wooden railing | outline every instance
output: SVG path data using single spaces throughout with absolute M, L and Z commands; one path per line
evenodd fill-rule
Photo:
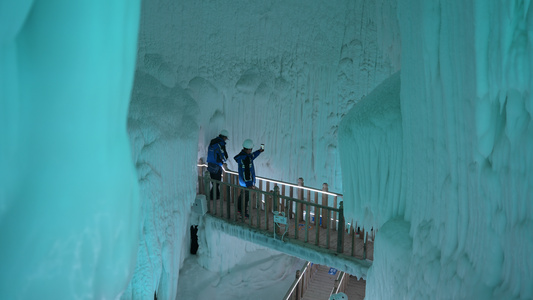
M 207 165 L 200 161 L 198 165 L 198 193 L 206 195 L 209 214 L 234 222 L 243 223 L 253 228 L 273 233 L 275 238 L 288 238 L 331 250 L 337 253 L 344 253 L 349 256 L 367 259 L 367 241 L 366 236 L 357 233 L 357 227 L 350 224 L 345 224 L 343 209 L 342 194 L 328 192 L 328 185 L 324 182 L 322 190 L 306 187 L 302 178 L 298 178 L 298 185 L 267 178 L 256 176 L 257 187 L 250 189 L 241 187 L 238 182 L 238 173 L 227 168 L 223 169 L 222 181 L 212 180 L 206 170 Z M 250 196 L 249 204 L 252 215 L 248 218 L 242 218 L 237 211 L 237 204 L 239 195 L 247 191 Z M 279 219 L 287 218 L 288 223 L 293 219 L 294 228 L 289 232 L 288 227 L 274 221 L 274 215 Z M 211 199 L 209 191 L 212 184 L 215 190 L 220 187 L 220 198 Z M 357 239 L 363 238 L 363 248 L 359 253 L 356 249 Z M 348 228 L 347 240 L 352 245 L 344 248 L 345 228 Z M 246 197 L 241 197 L 241 207 L 245 207 L 244 201 Z M 336 245 L 330 244 L 331 240 L 336 240 Z M 334 237 L 330 236 L 331 232 L 336 232 Z
M 347 276 L 350 276 L 344 272 L 341 271 L 335 280 L 334 287 L 332 290 L 330 294 L 330 296 L 341 292 L 345 292 L 346 291 L 347 279 L 348 281 Z
M 283 299 L 284 300 L 301 300 L 308 286 L 311 279 L 317 268 L 317 265 L 315 265 L 310 262 L 306 262 L 301 270 L 296 271 L 296 278 Z
M 266 192 L 273 192 L 273 188 L 276 186 L 280 186 L 280 195 L 298 199 L 304 201 L 328 207 L 338 208 L 342 199 L 343 195 L 338 193 L 329 192 L 328 183 L 323 183 L 322 190 L 305 186 L 304 185 L 304 179 L 300 177 L 297 184 L 256 176 L 257 185 L 256 188 Z M 238 173 L 227 168 L 228 167 L 223 167 L 223 182 L 238 185 Z M 199 167 L 198 174 L 204 174 L 207 167 L 200 158 L 198 166 Z M 298 215 L 298 221 L 303 220 L 306 212 L 300 207 Z M 323 211 L 318 209 L 317 214 L 319 219 L 323 217 Z M 330 216 L 335 223 L 339 220 L 337 215 Z M 294 214 L 295 207 L 289 207 L 290 212 Z M 309 213 L 314 217 L 316 211 L 312 210 Z M 327 227 L 325 222 L 321 224 L 323 228 Z M 203 190 L 199 193 L 203 194 Z

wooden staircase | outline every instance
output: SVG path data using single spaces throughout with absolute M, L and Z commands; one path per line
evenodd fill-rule
M 315 275 L 314 273 L 309 284 L 307 288 L 304 292 L 302 300 L 325 300 L 329 299 L 331 292 L 334 288 L 335 280 L 337 277 L 337 273 L 333 274 L 329 272 L 331 268 L 322 265 L 317 268 Z

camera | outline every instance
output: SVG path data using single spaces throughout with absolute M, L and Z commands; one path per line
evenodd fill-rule
M 265 146 L 264 144 L 261 144 L 260 148 L 262 149 L 260 150 L 264 150 Z

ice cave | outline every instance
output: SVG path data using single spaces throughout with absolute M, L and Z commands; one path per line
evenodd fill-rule
M 345 217 L 376 230 L 374 258 L 366 276 L 366 299 L 533 299 L 533 4 L 528 0 L 335 0 L 253 1 L 241 0 L 71 1 L 1 0 L 0 13 L 0 299 L 155 299 L 233 299 L 280 299 L 294 275 L 295 258 L 213 230 L 203 233 L 213 247 L 205 247 L 193 258 L 189 251 L 192 206 L 197 193 L 197 162 L 206 157 L 208 143 L 223 129 L 228 130 L 227 152 L 233 158 L 246 138 L 266 145 L 266 150 L 254 163 L 258 175 L 294 183 L 302 176 L 308 186 L 318 187 L 327 182 L 331 190 L 344 194 Z M 228 159 L 228 167 L 237 170 L 236 162 Z

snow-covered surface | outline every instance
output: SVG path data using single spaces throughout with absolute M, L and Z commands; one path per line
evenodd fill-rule
M 180 271 L 180 278 L 176 300 L 181 299 L 207 299 L 220 300 L 249 299 L 260 300 L 283 299 L 288 290 L 295 279 L 296 271 L 301 269 L 306 261 L 264 248 L 259 248 L 235 238 L 231 242 L 237 242 L 234 246 L 235 251 L 240 254 L 237 264 L 232 267 L 230 272 L 211 271 L 201 267 L 198 263 L 199 257 L 191 256 L 185 260 Z

